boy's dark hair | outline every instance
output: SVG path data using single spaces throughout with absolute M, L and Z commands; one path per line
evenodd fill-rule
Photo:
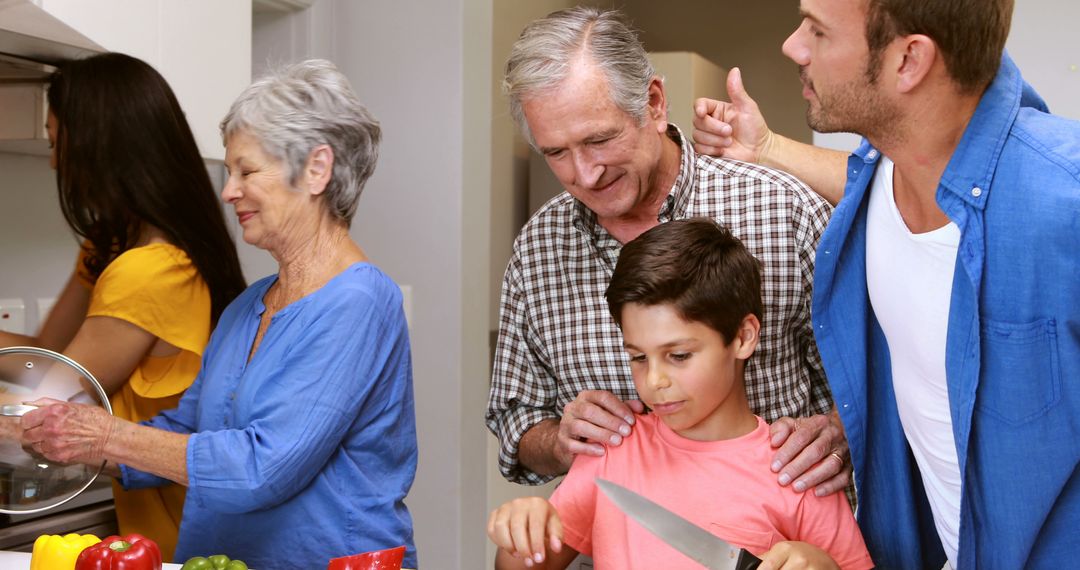
M 750 313 L 762 320 L 760 264 L 729 231 L 708 218 L 693 218 L 659 224 L 623 247 L 606 294 L 609 309 L 615 321 L 621 328 L 621 311 L 626 304 L 635 303 L 650 306 L 668 303 L 673 305 L 684 319 L 703 323 L 720 333 L 726 344 L 732 342 L 743 319 Z

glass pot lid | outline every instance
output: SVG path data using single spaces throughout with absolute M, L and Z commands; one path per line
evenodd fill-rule
M 21 514 L 40 512 L 53 508 L 72 499 L 92 484 L 104 468 L 104 463 L 93 466 L 53 462 L 21 444 L 20 416 L 35 408 L 27 403 L 44 397 L 99 406 L 112 413 L 108 398 L 99 383 L 88 370 L 63 354 L 35 347 L 0 348 L 0 513 Z

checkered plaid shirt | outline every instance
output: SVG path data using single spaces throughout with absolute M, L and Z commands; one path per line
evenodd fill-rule
M 596 221 L 594 213 L 565 192 L 545 204 L 527 223 L 515 241 L 502 286 L 500 322 L 486 422 L 500 440 L 500 470 L 509 481 L 536 485 L 552 479 L 529 471 L 518 463 L 518 445 L 523 434 L 540 421 L 561 416 L 564 407 L 582 390 L 607 390 L 624 400 L 637 398 L 620 332 L 606 307 L 605 292 L 622 246 Z M 658 216 L 659 222 L 702 216 L 722 222 L 762 263 L 764 317 L 758 347 L 745 368 L 747 396 L 752 410 L 770 422 L 782 416 L 805 416 L 827 412 L 833 404 L 812 332 L 810 310 L 815 248 L 832 212 L 830 206 L 800 181 L 785 173 L 745 163 L 697 155 L 674 126 L 668 134 L 682 146 L 680 173 Z

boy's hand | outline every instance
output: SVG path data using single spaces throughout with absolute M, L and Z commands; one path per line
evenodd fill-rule
M 630 435 L 635 415 L 644 412 L 644 404 L 637 400 L 622 401 L 611 392 L 595 390 L 587 390 L 579 393 L 575 399 L 566 405 L 560 422 L 555 452 L 560 461 L 568 468 L 574 455 L 581 454 L 600 456 L 604 454 L 604 445 L 619 445 L 624 437 Z
M 523 559 L 526 566 L 543 563 L 548 547 L 556 554 L 562 550 L 562 526 L 556 510 L 549 501 L 539 497 L 524 497 L 505 503 L 490 514 L 487 529 L 488 535 L 497 546 L 517 558 Z
M 762 563 L 758 566 L 758 570 L 800 570 L 805 569 L 826 570 L 839 570 L 838 564 L 824 551 L 812 545 L 802 542 L 780 542 L 762 555 Z
M 812 416 L 808 418 L 796 418 L 784 417 L 777 420 L 770 425 L 770 441 L 773 447 L 778 448 L 771 470 L 779 472 L 778 481 L 781 486 L 794 482 L 794 490 L 801 492 L 814 487 L 816 496 L 825 496 L 845 489 L 851 479 L 848 444 L 836 410 L 828 414 Z

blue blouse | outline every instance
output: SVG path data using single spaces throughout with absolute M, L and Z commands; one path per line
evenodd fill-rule
M 358 262 L 312 293 L 275 313 L 253 358 L 247 361 L 265 306 L 261 300 L 277 276 L 266 277 L 248 288 L 224 311 L 204 355 L 202 370 L 177 407 L 144 423 L 173 432 L 191 434 L 187 448 L 188 487 L 175 561 L 222 553 L 261 570 L 280 568 L 325 568 L 330 558 L 406 545 L 405 567 L 417 567 L 411 519 L 404 500 L 414 479 L 417 457 L 410 349 L 400 291 L 393 281 L 373 265 Z M 129 489 L 164 484 L 164 479 L 122 465 L 122 484 Z

